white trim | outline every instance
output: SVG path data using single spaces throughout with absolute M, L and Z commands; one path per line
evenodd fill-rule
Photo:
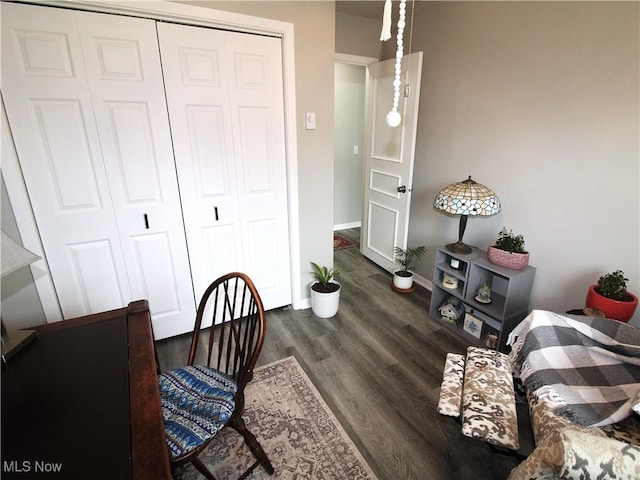
M 209 8 L 157 0 L 118 1 L 98 0 L 52 0 L 45 2 L 41 0 L 16 0 L 22 3 L 40 4 L 44 6 L 55 6 L 95 12 L 116 14 L 160 20 L 172 21 L 188 25 L 195 25 L 218 28 L 243 32 L 282 36 L 287 27 L 292 25 L 285 22 Z
M 379 61 L 379 58 L 361 56 L 339 53 L 335 53 L 335 62 L 340 63 L 365 66 Z
M 304 308 L 301 285 L 300 262 L 300 239 L 297 155 L 296 94 L 294 27 L 291 23 L 191 5 L 152 0 L 136 1 L 53 0 L 46 3 L 46 6 L 56 6 L 105 13 L 110 13 L 178 22 L 185 24 L 212 27 L 248 33 L 255 33 L 282 38 L 282 52 L 283 70 L 287 183 L 291 286 L 291 300 L 293 309 Z M 23 3 L 43 4 L 40 0 L 23 0 Z
M 414 282 L 430 291 L 432 291 L 433 286 L 432 281 L 420 275 L 414 273 Z
M 357 228 L 361 227 L 361 220 L 357 222 L 348 223 L 342 224 L 334 225 L 333 230 L 336 231 L 348 229 L 353 228 Z

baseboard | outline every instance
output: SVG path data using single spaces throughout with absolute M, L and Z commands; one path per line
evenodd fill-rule
M 360 228 L 361 226 L 361 222 L 351 222 L 353 223 L 340 224 L 334 225 L 333 230 L 336 231 L 348 229 L 353 228 Z
M 304 298 L 300 300 L 294 309 L 295 310 L 302 310 L 311 308 L 311 299 L 310 297 L 308 298 Z
M 414 273 L 414 282 L 430 291 L 432 291 L 432 281 L 420 275 Z
M 414 282 L 417 284 L 430 291 L 432 291 L 432 281 L 426 278 L 421 276 L 414 273 Z M 307 298 L 302 298 L 296 305 L 295 310 L 301 310 L 311 308 L 311 297 Z

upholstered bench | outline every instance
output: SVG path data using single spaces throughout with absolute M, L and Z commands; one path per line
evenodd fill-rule
M 519 441 L 514 386 L 510 363 L 508 356 L 494 350 L 478 348 L 469 346 L 466 357 L 456 354 L 447 354 L 438 406 L 438 412 L 444 415 L 456 417 L 461 416 L 461 428 L 464 435 L 485 441 L 493 445 L 515 451 L 519 448 Z

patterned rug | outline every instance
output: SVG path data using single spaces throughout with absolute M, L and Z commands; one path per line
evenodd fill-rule
M 337 233 L 334 233 L 334 250 L 338 250 L 358 246 L 358 244 L 348 239 L 342 235 Z
M 254 370 L 254 379 L 245 390 L 246 404 L 244 418 L 249 428 L 259 440 L 275 468 L 275 475 L 269 476 L 260 465 L 247 478 L 253 480 L 281 479 L 302 480 L 376 480 L 375 476 L 294 357 L 289 357 Z M 221 433 L 200 456 L 218 480 L 235 479 L 253 462 L 254 458 L 240 436 L 232 428 L 225 428 Z M 204 479 L 190 463 L 177 478 L 183 480 Z

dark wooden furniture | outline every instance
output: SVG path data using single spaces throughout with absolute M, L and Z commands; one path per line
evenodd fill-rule
M 187 365 L 204 365 L 228 375 L 236 381 L 235 408 L 226 426 L 230 426 L 242 435 L 247 445 L 257 459 L 238 480 L 246 478 L 258 465 L 262 465 L 269 475 L 274 474 L 274 469 L 262 447 L 246 426 L 242 416 L 244 409 L 244 390 L 247 384 L 253 377 L 253 371 L 264 342 L 266 322 L 264 308 L 258 292 L 251 279 L 243 273 L 233 272 L 216 279 L 205 291 L 198 308 Z M 170 460 L 175 467 L 190 462 L 208 479 L 215 480 L 215 478 L 198 456 L 216 436 L 212 436 L 194 449 Z M 181 369 L 167 373 L 171 375 Z
M 37 339 L 9 361 L 2 371 L 2 478 L 26 478 L 47 473 L 60 479 L 170 479 L 170 471 L 160 406 L 152 329 L 147 300 L 139 300 L 124 308 L 41 326 L 36 328 Z

